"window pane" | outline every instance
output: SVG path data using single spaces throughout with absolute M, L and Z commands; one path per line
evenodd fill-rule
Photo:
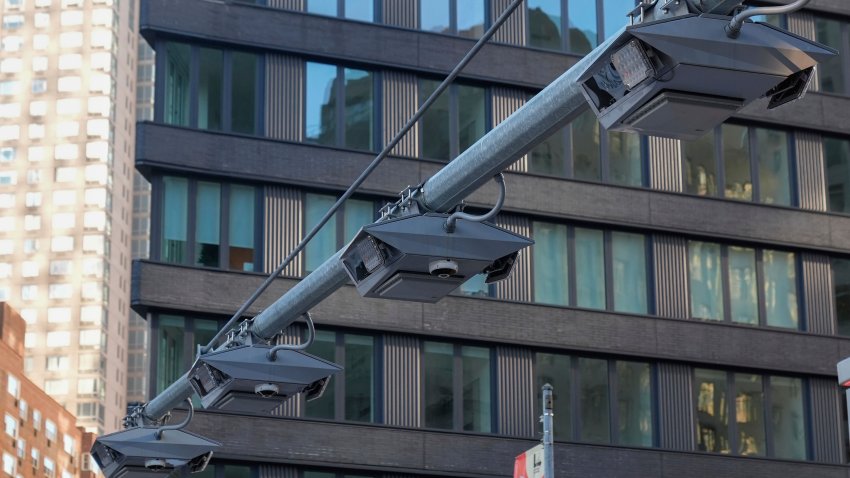
M 429 0 L 426 2 L 420 2 L 420 29 L 433 32 L 442 33 L 448 33 L 450 30 L 449 7 L 449 0 Z
M 603 231 L 579 228 L 575 228 L 575 250 L 577 301 L 579 307 L 602 309 L 606 308 L 605 289 L 604 240 Z
M 653 446 L 653 439 L 651 392 L 651 380 L 650 365 L 646 363 L 622 361 L 617 361 L 617 385 L 619 444 L 634 446 Z
M 255 119 L 257 71 L 257 55 L 243 52 L 232 52 L 232 81 L 231 128 L 233 132 L 252 134 L 256 132 Z
M 255 191 L 253 187 L 237 185 L 230 185 L 229 221 L 229 268 L 235 270 L 254 271 L 254 245 Z
M 198 345 L 206 346 L 218 331 L 218 322 L 215 320 L 193 319 L 194 333 L 193 350 L 196 350 Z
M 469 86 L 457 85 L 458 101 L 458 114 L 459 153 L 464 151 L 486 133 L 485 112 L 485 100 L 486 96 L 484 88 Z
M 224 468 L 224 478 L 251 478 L 252 474 L 251 466 L 225 465 Z
M 307 11 L 310 13 L 333 16 L 337 16 L 337 0 L 307 0 Z
M 532 247 L 534 282 L 534 298 L 536 302 L 560 305 L 567 305 L 569 301 L 569 295 L 567 245 L 567 228 L 563 225 L 540 222 L 533 222 L 533 236 L 535 243 Z
M 196 226 L 195 230 L 196 238 L 196 255 L 195 264 L 207 267 L 219 267 L 220 223 L 220 185 L 216 183 L 199 182 L 197 184 L 196 213 Z
M 723 124 L 721 128 L 722 136 L 725 177 L 725 189 L 724 196 L 727 198 L 751 201 L 753 197 L 752 182 L 750 166 L 750 153 L 748 128 L 736 125 Z
M 787 134 L 781 131 L 759 128 L 755 130 L 757 145 L 756 150 L 757 154 L 759 181 L 759 195 L 760 202 L 768 204 L 776 204 L 788 206 L 792 205 L 791 189 L 789 168 L 788 143 Z
M 610 442 L 609 413 L 608 364 L 606 360 L 579 358 L 579 380 L 580 388 L 579 393 L 581 421 L 580 440 L 604 443 Z
M 736 396 L 735 403 L 735 410 L 739 436 L 738 453 L 747 456 L 765 455 L 764 406 L 762 380 L 761 376 L 748 374 L 734 374 Z
M 609 150 L 608 154 L 609 164 L 609 182 L 616 184 L 632 186 L 643 186 L 643 169 L 641 149 L 641 141 L 640 136 L 636 134 L 616 132 L 607 132 Z
M 453 429 L 453 346 L 449 344 L 432 342 L 425 342 L 423 357 L 424 381 L 424 426 L 430 428 Z
M 799 328 L 796 276 L 796 264 L 794 253 L 770 250 L 763 250 L 765 306 L 767 325 L 779 327 L 794 328 Z
M 468 431 L 491 432 L 491 400 L 490 349 L 479 347 L 463 346 L 461 350 L 463 366 L 462 374 L 463 386 L 463 429 Z
M 462 284 L 459 290 L 462 294 L 470 296 L 485 297 L 490 296 L 490 285 L 485 282 L 487 275 L 482 273 L 474 276 Z
M 620 28 L 629 24 L 627 13 L 634 9 L 636 4 L 635 0 L 604 0 L 603 6 L 604 20 L 604 37 L 607 38 L 614 34 Z
M 702 369 L 694 369 L 694 390 L 697 413 L 697 432 L 698 450 L 703 451 L 726 453 L 730 453 L 729 430 L 728 432 L 729 421 L 728 414 L 729 410 L 727 376 L 726 372 Z
M 185 321 L 183 317 L 167 315 L 159 315 L 159 334 L 158 349 L 157 372 L 156 376 L 157 382 L 157 393 L 161 392 L 179 378 L 185 371 L 187 364 L 184 363 L 184 337 Z
M 807 459 L 806 446 L 806 429 L 803 405 L 803 383 L 801 379 L 786 377 L 771 376 L 770 380 L 771 400 L 771 418 L 774 448 L 773 455 L 779 458 L 802 460 Z
M 337 66 L 308 62 L 306 70 L 306 98 L 305 102 L 306 116 L 306 140 L 328 145 L 336 145 L 336 82 Z
M 187 250 L 187 240 L 188 204 L 188 182 L 185 178 L 163 177 L 164 203 L 169 206 L 164 208 L 162 258 L 165 262 L 182 263 L 186 260 Z
M 828 183 L 828 198 L 829 210 L 833 212 L 841 212 L 845 213 L 850 212 L 850 141 L 839 140 L 832 138 L 824 138 L 824 152 L 826 163 L 826 179 Z
M 335 217 L 329 220 L 305 247 L 305 268 L 307 272 L 313 271 L 337 251 L 337 238 Z M 305 229 L 310 230 L 317 225 L 323 216 L 328 212 L 336 200 L 331 196 L 313 194 L 307 194 L 305 199 L 306 205 Z
M 581 54 L 588 53 L 597 45 L 597 26 L 596 9 L 588 6 L 586 2 L 571 1 L 573 2 L 568 2 L 569 8 L 568 18 L 569 22 L 569 51 L 573 53 L 577 53 Z
M 563 131 L 558 131 L 535 147 L 530 153 L 529 158 L 529 172 L 565 177 L 567 176 L 567 171 L 564 153 L 564 135 Z
M 575 179 L 580 179 L 597 181 L 601 180 L 600 159 L 599 124 L 594 114 L 588 110 L 582 114 L 571 123 L 571 131 L 572 153 Z
M 544 353 L 537 353 L 535 360 L 535 374 L 536 380 L 535 387 L 537 399 L 535 405 L 536 416 L 542 415 L 542 386 L 548 382 L 553 388 L 553 408 L 554 412 L 553 423 L 554 438 L 561 440 L 569 440 L 572 436 L 572 397 L 571 360 L 569 356 Z
M 843 59 L 839 56 L 835 56 L 819 63 L 817 70 L 821 91 L 825 92 L 840 93 L 845 93 L 843 69 Z M 844 47 L 842 39 L 842 23 L 835 20 L 820 18 L 816 18 L 816 41 L 839 50 Z
M 368 201 L 350 199 L 345 202 L 344 209 L 344 227 L 345 243 L 349 242 L 363 226 L 374 222 L 374 202 Z
M 335 419 L 335 396 L 334 383 L 330 382 L 321 397 L 305 403 L 305 416 L 313 418 Z M 309 353 L 323 359 L 333 362 L 335 362 L 335 343 L 336 333 L 328 331 L 317 330 L 314 341 L 307 351 Z M 338 377 L 331 380 L 340 379 Z
M 478 38 L 482 36 L 484 31 L 485 11 L 483 0 L 456 0 L 457 35 L 470 38 Z
M 734 322 L 756 325 L 758 324 L 758 311 L 755 252 L 753 249 L 737 247 L 729 247 L 728 251 L 729 269 L 729 284 L 731 319 Z
M 222 107 L 223 54 L 221 50 L 200 48 L 200 66 L 198 90 L 198 128 L 217 130 L 221 129 Z
M 689 241 L 689 261 L 691 304 L 691 315 L 696 318 L 715 320 L 723 320 L 723 295 L 721 277 L 721 250 L 718 244 Z
M 843 335 L 850 335 L 850 260 L 832 258 L 832 266 L 834 281 L 834 294 L 836 306 L 836 315 L 838 322 L 838 334 Z
M 612 232 L 612 258 L 613 266 L 612 275 L 614 302 L 614 310 L 623 312 L 642 313 L 647 313 L 647 281 L 645 236 L 638 234 Z
M 449 160 L 450 156 L 449 115 L 449 90 L 445 90 L 429 108 L 422 117 L 422 155 L 428 158 Z M 431 80 L 420 80 L 420 105 L 439 87 L 439 82 Z
M 164 119 L 166 123 L 184 126 L 189 126 L 189 67 L 190 49 L 189 45 L 174 43 L 169 43 L 166 48 L 166 67 L 165 104 Z
M 370 22 L 374 20 L 374 0 L 345 0 L 344 5 L 345 10 L 344 13 L 345 18 Z
M 374 422 L 374 409 L 373 400 L 374 382 L 373 337 L 347 334 L 343 337 L 345 341 L 345 419 L 348 420 Z
M 374 125 L 373 112 L 373 82 L 371 73 L 361 70 L 345 69 L 345 144 L 348 148 L 367 150 L 373 149 L 373 129 Z
M 715 134 L 708 133 L 698 140 L 690 141 L 682 141 L 685 173 L 685 191 L 689 193 L 704 196 L 711 196 L 716 194 Z
M 558 50 L 562 50 L 561 4 L 560 0 L 528 0 L 529 41 L 529 45 L 544 48 Z

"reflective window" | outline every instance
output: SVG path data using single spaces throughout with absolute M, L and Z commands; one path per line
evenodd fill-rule
M 474 86 L 453 84 L 439 96 L 426 112 L 421 121 L 421 156 L 434 159 L 449 160 L 461 153 L 483 136 L 488 129 L 487 118 L 487 93 L 485 88 Z M 420 104 L 425 102 L 430 95 L 438 88 L 440 82 L 435 80 L 420 79 Z
M 613 289 L 614 310 L 618 311 L 636 313 L 644 313 L 648 312 L 647 294 L 646 240 L 645 235 L 619 232 L 612 232 L 611 236 L 612 242 L 612 254 L 613 268 L 611 272 Z
M 185 343 L 185 331 L 186 325 L 184 317 L 168 315 L 160 315 L 158 319 L 157 357 L 156 392 L 161 392 L 185 373 L 186 359 L 184 351 Z
M 420 29 L 426 31 L 449 34 L 453 34 L 469 38 L 478 38 L 484 34 L 486 10 L 485 0 L 429 0 L 425 2 L 420 2 Z
M 424 114 L 421 121 L 422 127 L 422 155 L 429 158 L 442 159 L 449 159 L 451 155 L 450 121 L 451 111 L 450 88 L 442 93 Z M 439 82 L 431 80 L 420 80 L 420 103 L 424 102 L 439 86 Z
M 305 137 L 308 141 L 326 145 L 342 146 L 350 149 L 372 150 L 375 145 L 375 115 L 373 74 L 368 71 L 344 68 L 331 65 L 308 62 L 306 68 Z
M 183 263 L 187 256 L 187 238 L 186 225 L 188 221 L 188 209 L 187 205 L 188 193 L 188 182 L 185 178 L 165 177 L 163 181 L 164 197 L 163 201 L 168 207 L 164 208 L 163 221 L 163 240 L 161 257 L 167 262 Z
M 473 431 L 486 433 L 494 431 L 492 421 L 494 411 L 493 401 L 491 350 L 485 347 L 465 346 L 426 341 L 423 345 L 423 401 L 424 427 L 432 428 Z M 453 386 L 459 382 L 461 389 Z
M 561 50 L 563 47 L 562 32 L 562 19 L 561 2 L 558 0 L 528 0 L 527 4 L 528 12 L 529 32 L 528 45 L 537 47 L 556 50 Z
M 568 29 L 569 33 L 567 51 L 578 54 L 586 54 L 593 50 L 598 44 L 597 35 L 597 13 L 595 8 L 588 8 L 588 3 L 572 1 L 568 3 Z
M 580 307 L 600 309 L 605 309 L 605 275 L 604 240 L 602 231 L 590 229 L 575 228 L 575 258 L 577 299 L 576 304 Z
M 374 222 L 376 209 L 374 202 L 356 199 L 349 199 L 312 239 L 304 249 L 305 267 L 305 272 L 311 272 L 317 268 L 352 239 L 362 226 Z M 305 216 L 305 231 L 311 230 L 331 208 L 338 198 L 333 196 L 311 193 L 307 193 L 304 198 Z
M 374 13 L 374 0 L 344 0 L 343 5 L 344 10 L 343 15 L 345 18 L 369 22 L 374 21 L 375 14 Z
M 827 204 L 830 212 L 850 213 L 850 141 L 835 138 L 823 137 L 823 149 L 826 166 L 826 179 L 828 190 Z
M 230 99 L 231 109 L 230 126 L 232 131 L 240 133 L 252 134 L 257 132 L 256 116 L 257 104 L 257 84 L 259 59 L 256 54 L 234 51 L 231 55 L 232 64 L 231 69 L 231 86 Z
M 190 46 L 185 44 L 169 43 L 166 48 L 165 61 L 165 75 L 166 79 L 165 92 L 164 119 L 166 123 L 184 126 L 189 126 L 189 95 L 190 88 L 189 84 L 190 54 Z
M 533 222 L 533 233 L 532 233 L 535 243 L 532 247 L 534 282 L 534 298 L 535 302 L 559 305 L 569 305 L 569 282 L 567 246 L 567 227 L 563 225 L 541 222 Z
M 844 73 L 844 61 L 841 55 L 830 58 L 818 64 L 817 73 L 820 89 L 825 92 L 842 94 L 846 92 Z M 843 29 L 847 28 L 840 21 L 819 17 L 815 17 L 816 41 L 839 50 L 840 51 L 845 45 Z
M 306 66 L 307 81 L 306 86 L 306 101 L 305 105 L 306 113 L 306 139 L 317 143 L 330 145 L 336 143 L 336 82 L 337 66 L 308 62 Z
M 794 253 L 774 250 L 764 250 L 762 254 L 764 281 L 765 309 L 767 325 L 788 328 L 799 328 L 799 307 L 797 293 L 796 262 Z
M 196 203 L 195 254 L 195 265 L 207 267 L 219 267 L 220 244 L 220 224 L 221 214 L 220 210 L 221 198 L 220 185 L 216 183 L 203 182 L 199 181 L 197 185 Z
M 837 333 L 840 335 L 850 336 L 850 259 L 838 258 L 832 258 L 831 262 L 833 277 L 833 293 L 836 306 L 837 328 Z
M 204 129 L 218 130 L 222 129 L 223 87 L 222 83 L 223 59 L 223 51 L 216 49 L 200 48 L 200 58 L 198 94 L 198 127 Z
M 703 369 L 694 369 L 694 395 L 697 414 L 697 440 L 698 450 L 747 456 L 771 456 L 781 458 L 801 460 L 807 459 L 807 419 L 804 409 L 804 382 L 798 378 L 737 373 Z
M 420 29 L 427 31 L 439 33 L 450 33 L 450 8 L 451 0 L 430 0 L 426 2 L 420 2 Z
M 305 413 L 306 417 L 332 419 L 335 417 L 335 389 L 334 384 L 339 379 L 339 375 L 331 379 L 331 382 L 321 397 L 307 402 L 305 406 Z M 336 363 L 336 334 L 331 331 L 320 330 L 316 332 L 314 341 L 308 352 L 320 358 Z
M 627 14 L 635 8 L 636 4 L 636 0 L 603 0 L 603 22 L 604 28 L 603 37 L 607 38 L 611 36 L 621 28 L 629 24 L 629 19 Z
M 307 12 L 321 15 L 336 16 L 337 14 L 337 0 L 307 0 L 306 7 Z

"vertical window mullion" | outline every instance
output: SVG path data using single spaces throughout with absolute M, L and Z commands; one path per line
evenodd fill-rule
M 337 17 L 341 18 L 345 18 L 345 0 L 337 0 Z
M 721 245 L 721 267 L 720 271 L 721 277 L 721 286 L 723 290 L 723 322 L 732 322 L 731 303 L 730 268 L 729 267 L 729 247 L 725 245 Z
M 561 12 L 561 47 L 562 51 L 570 51 L 570 44 L 569 39 L 570 35 L 569 18 L 569 8 L 570 0 L 564 0 L 561 4 L 562 11 Z
M 337 101 L 336 110 L 336 146 L 344 146 L 345 144 L 345 90 L 345 68 L 341 66 L 337 67 L 336 87 L 336 103 Z
M 762 249 L 755 249 L 756 259 L 756 281 L 758 304 L 758 310 L 759 318 L 758 322 L 759 326 L 766 326 L 767 322 L 766 311 L 766 305 L 765 303 L 766 299 L 764 291 L 765 278 L 764 274 L 763 251 Z
M 449 0 L 449 32 L 454 35 L 458 35 L 458 29 L 457 6 L 457 0 Z
M 604 5 L 603 6 L 604 0 L 596 0 L 595 4 L 596 12 L 596 45 L 600 45 L 604 42 L 606 33 L 608 34 L 605 30 L 605 26 L 604 22 L 605 18 Z
M 453 348 L 453 425 L 452 429 L 455 431 L 463 431 L 463 381 L 462 371 L 463 367 L 461 349 L 460 345 L 454 344 Z
M 575 306 L 577 303 L 577 288 L 576 257 L 575 253 L 576 249 L 575 244 L 575 228 L 572 226 L 568 226 L 567 233 L 567 252 L 566 250 L 568 267 L 569 287 L 568 294 L 569 294 L 567 306 Z
M 198 104 L 199 98 L 198 91 L 200 60 L 200 47 L 196 46 L 192 46 L 190 50 L 189 87 L 189 126 L 196 129 L 198 126 Z

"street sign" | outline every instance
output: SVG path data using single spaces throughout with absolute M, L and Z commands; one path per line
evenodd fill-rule
M 515 457 L 514 478 L 544 478 L 544 446 L 540 444 Z

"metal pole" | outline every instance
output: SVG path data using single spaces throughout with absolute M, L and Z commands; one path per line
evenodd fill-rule
M 428 207 L 435 210 L 447 211 L 498 173 L 517 160 L 550 135 L 571 121 L 587 108 L 581 89 L 576 80 L 586 66 L 598 59 L 609 45 L 621 34 L 622 28 L 597 47 L 523 106 L 429 179 L 423 186 L 423 197 Z M 284 329 L 350 280 L 339 262 L 339 252 L 326 261 L 253 319 L 253 330 L 259 337 L 270 337 Z M 159 418 L 192 395 L 193 390 L 185 374 L 145 406 L 145 416 Z
M 544 478 L 554 478 L 553 431 L 553 387 L 547 383 L 543 387 L 543 396 L 542 400 L 543 414 L 541 418 L 543 425 L 543 450 Z

